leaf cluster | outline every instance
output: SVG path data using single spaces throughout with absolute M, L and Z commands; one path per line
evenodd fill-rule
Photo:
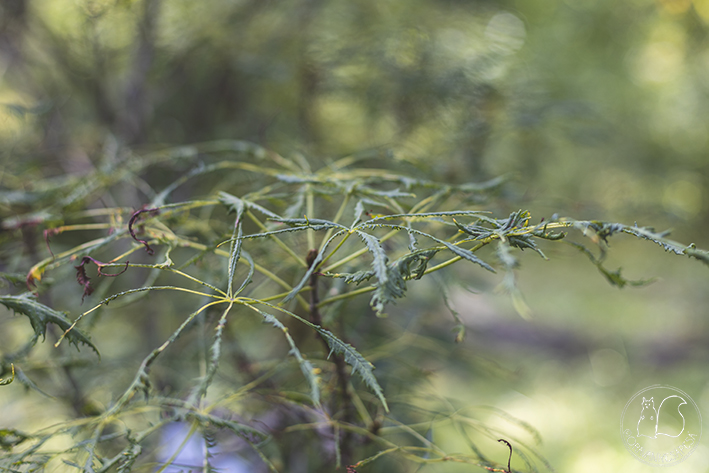
M 1 446 L 11 453 L 2 461 L 7 468 L 60 461 L 86 471 L 138 471 L 151 463 L 145 452 L 163 426 L 180 421 L 205 440 L 205 465 L 218 442 L 215 431 L 232 433 L 240 453 L 272 471 L 284 471 L 285 444 L 273 438 L 304 429 L 323 452 L 322 465 L 359 467 L 392 454 L 419 463 L 455 461 L 503 472 L 470 441 L 471 454 L 452 455 L 429 439 L 418 423 L 401 423 L 402 408 L 387 397 L 388 371 L 381 376 L 359 347 L 363 325 L 384 323 L 367 315 L 384 316 L 393 303 L 405 297 L 410 285 L 459 262 L 489 274 L 504 270 L 502 282 L 522 317 L 532 316 L 514 279 L 524 249 L 546 258 L 542 245 L 570 244 L 582 251 L 610 283 L 620 287 L 649 282 L 628 281 L 603 266 L 609 239 L 619 233 L 654 242 L 670 252 L 709 262 L 708 252 L 673 241 L 649 228 L 554 217 L 533 225 L 531 213 L 521 209 L 501 218 L 479 208 L 480 197 L 491 196 L 503 180 L 456 186 L 408 176 L 391 169 L 364 166 L 349 157 L 332 160 L 316 170 L 302 157 L 287 158 L 252 143 L 224 141 L 133 156 L 119 169 L 95 171 L 82 186 L 71 180 L 53 187 L 43 182 L 49 196 L 26 214 L 13 217 L 9 225 L 30 225 L 43 229 L 50 256 L 32 263 L 27 273 L 28 292 L 0 296 L 0 304 L 28 318 L 33 334 L 20 351 L 2 354 L 2 366 L 18 366 L 19 380 L 36 389 L 30 362 L 37 340 L 46 338 L 50 324 L 58 329 L 53 341 L 88 346 L 97 353 L 101 346 L 88 335 L 127 306 L 146 307 L 148 317 L 173 329 L 135 363 L 135 374 L 126 389 L 111 382 L 112 400 L 99 408 L 77 400 L 73 407 L 86 416 L 31 435 L 5 429 Z M 126 182 L 142 182 L 142 205 L 91 208 L 88 203 Z M 181 389 L 167 391 L 161 378 L 168 369 L 191 370 L 174 355 L 191 345 L 199 367 Z M 244 337 L 260 337 L 263 331 L 250 321 L 275 328 L 285 352 L 242 348 Z M 442 422 L 495 439 L 502 435 L 453 410 L 441 415 Z M 150 188 L 149 177 L 179 163 L 196 163 L 163 189 Z M 38 300 L 58 291 L 77 308 L 87 301 L 92 306 L 73 317 Z M 51 439 L 70 436 L 74 445 L 65 452 L 51 452 L 42 446 Z M 535 457 L 534 449 L 513 438 L 516 455 Z M 265 428 L 259 416 L 266 413 L 278 419 L 279 427 Z M 194 185 L 190 200 L 177 200 L 179 188 Z M 465 327 L 451 308 L 457 327 L 456 341 L 462 341 Z M 569 241 L 569 231 L 587 238 L 591 245 Z M 369 293 L 370 312 L 357 303 L 359 296 Z M 67 360 L 62 370 L 68 377 L 79 360 Z M 91 262 L 99 268 L 93 283 L 86 270 Z M 235 370 L 224 361 L 232 356 L 239 360 Z M 76 399 L 91 397 L 77 386 Z M 76 272 L 76 282 L 62 276 Z M 494 255 L 480 250 L 493 245 Z M 535 461 L 529 459 L 526 466 L 534 471 Z M 176 459 L 160 459 L 165 467 Z M 443 287 L 443 303 L 450 307 Z M 319 350 L 313 336 L 323 343 Z

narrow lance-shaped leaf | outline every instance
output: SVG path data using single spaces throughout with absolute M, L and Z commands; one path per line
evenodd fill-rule
M 289 353 L 295 357 L 310 387 L 311 393 L 311 398 L 315 407 L 320 405 L 319 377 L 316 373 L 316 371 L 310 362 L 303 357 L 289 333 L 287 328 L 273 315 L 263 311 L 253 305 L 249 305 L 249 307 L 263 316 L 264 320 L 282 331 L 291 348 Z
M 306 230 L 312 230 L 316 231 L 328 229 L 334 227 L 331 225 L 302 225 L 304 226 L 291 227 L 275 230 L 254 234 L 245 235 L 240 238 L 245 239 L 254 239 L 266 237 L 268 236 L 294 232 L 298 232 Z
M 311 328 L 321 335 L 326 341 L 331 350 L 335 353 L 343 355 L 345 362 L 349 364 L 353 370 L 377 396 L 382 403 L 386 411 L 389 411 L 388 405 L 384 396 L 382 390 L 373 374 L 374 366 L 361 355 L 355 348 L 339 339 L 335 335 L 319 326 L 281 307 L 277 306 L 261 301 L 254 301 L 286 314 Z
M 383 191 L 374 189 L 364 186 L 357 186 L 357 192 L 362 194 L 376 196 L 380 197 L 395 198 L 412 198 L 417 196 L 411 193 L 402 192 L 398 189 L 387 191 Z
M 372 219 L 366 222 L 366 223 L 370 224 L 393 219 L 410 218 L 427 218 L 431 217 L 458 216 L 474 216 L 478 218 L 482 218 L 482 214 L 488 213 L 490 212 L 478 211 L 441 211 L 439 212 L 410 213 L 381 216 Z
M 504 267 L 506 272 L 501 282 L 499 287 L 507 293 L 510 297 L 516 312 L 523 318 L 527 320 L 532 319 L 532 310 L 527 304 L 522 293 L 519 288 L 514 270 L 519 266 L 519 261 L 512 253 L 512 249 L 508 241 L 500 239 L 497 248 L 497 255 Z
M 272 220 L 294 226 L 302 227 L 321 226 L 325 228 L 330 227 L 334 228 L 347 229 L 345 226 L 328 220 L 323 219 L 311 218 L 277 218 Z
M 386 224 L 378 224 L 378 226 L 397 229 L 405 231 L 428 238 L 446 247 L 450 251 L 464 259 L 479 265 L 489 271 L 495 273 L 496 271 L 488 264 L 479 258 L 471 251 L 437 238 L 430 234 L 417 230 L 398 225 Z M 370 220 L 361 225 L 365 225 L 371 221 Z
M 366 213 L 365 207 L 364 203 L 374 207 L 379 207 L 388 209 L 391 207 L 384 203 L 379 202 L 375 200 L 366 198 L 361 198 L 355 206 L 354 213 L 355 218 L 352 226 L 353 227 L 359 223 L 362 219 L 362 214 Z
M 234 232 L 232 236 L 233 239 L 231 244 L 229 264 L 227 294 L 232 297 L 233 282 L 236 269 L 241 254 L 242 240 L 242 229 L 241 214 L 238 214 L 235 223 Z
M 389 411 L 388 405 L 384 396 L 382 390 L 373 374 L 374 366 L 361 355 L 355 348 L 336 337 L 330 332 L 319 327 L 316 329 L 323 336 L 334 353 L 343 355 L 345 362 L 351 366 L 354 373 L 356 373 L 375 394 L 381 402 L 387 412 Z
M 388 258 L 378 239 L 370 234 L 357 230 L 356 233 L 364 242 L 369 252 L 373 257 L 372 268 L 379 282 L 378 285 L 385 285 L 388 280 L 387 268 Z
M 276 214 L 275 213 L 256 203 L 248 200 L 243 200 L 249 209 L 252 209 L 257 211 L 269 218 L 275 220 L 281 219 L 281 216 Z
M 285 210 L 284 215 L 287 218 L 294 218 L 299 215 L 303 215 L 303 209 L 305 206 L 305 195 L 304 188 L 300 188 L 296 194 L 294 202 Z
M 255 264 L 252 257 L 246 251 L 242 251 L 242 256 L 245 257 L 249 265 L 249 271 L 246 277 L 239 288 L 234 292 L 234 296 L 239 295 L 246 287 L 249 284 L 253 281 L 253 277 L 255 270 Z
M 669 231 L 658 233 L 653 231 L 653 229 L 645 227 L 629 226 L 623 226 L 622 231 L 637 237 L 640 238 L 649 240 L 663 247 L 665 250 L 679 255 L 686 254 L 686 247 L 677 242 L 664 238 L 669 235 Z
M 206 166 L 201 162 L 196 168 L 194 168 L 172 183 L 156 196 L 153 199 L 151 206 L 154 207 L 159 207 L 165 205 L 165 201 L 170 194 L 178 187 L 186 182 L 193 177 L 215 171 L 222 167 L 218 164 L 213 164 Z
M 229 313 L 234 305 L 231 302 L 228 307 L 223 312 L 219 320 L 215 329 L 214 341 L 210 348 L 210 360 L 205 374 L 197 385 L 193 389 L 189 399 L 190 402 L 197 402 L 205 396 L 208 389 L 212 382 L 218 368 L 221 355 L 221 349 L 224 331 L 228 318 Z
M 643 286 L 655 282 L 655 278 L 639 280 L 628 280 L 621 276 L 621 268 L 619 268 L 615 271 L 611 271 L 604 267 L 602 258 L 596 258 L 590 250 L 583 245 L 579 243 L 569 241 L 565 243 L 572 245 L 588 257 L 591 262 L 596 266 L 610 284 L 620 288 L 627 286 L 625 285 L 636 286 Z
M 286 297 L 281 301 L 284 303 L 289 301 L 296 297 L 310 279 L 311 276 L 325 256 L 325 250 L 334 239 L 345 233 L 345 230 L 341 230 L 336 232 L 328 239 L 323 247 L 322 251 L 319 251 L 312 263 L 308 268 L 305 274 L 300 281 Z
M 268 438 L 269 435 L 252 427 L 230 420 L 225 419 L 208 414 L 203 411 L 190 410 L 185 413 L 185 418 L 189 420 L 191 419 L 197 421 L 202 427 L 209 425 L 221 428 L 225 428 L 240 436 L 250 436 L 254 435 L 263 439 Z
M 232 235 L 230 253 L 228 275 L 228 285 L 227 294 L 232 297 L 233 279 L 237 264 L 240 257 L 242 242 L 242 225 L 241 218 L 245 209 L 245 203 L 240 199 L 232 195 L 222 192 L 219 198 L 222 203 L 228 207 L 229 213 L 236 212 L 236 218 Z
M 499 240 L 497 247 L 497 255 L 500 260 L 504 266 L 508 270 L 513 270 L 519 266 L 519 262 L 516 257 L 511 254 L 512 250 L 509 243 L 507 241 Z

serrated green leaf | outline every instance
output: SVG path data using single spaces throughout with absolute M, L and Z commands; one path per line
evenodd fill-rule
M 305 207 L 305 196 L 306 194 L 304 186 L 296 193 L 296 197 L 294 202 L 284 212 L 284 217 L 289 218 L 295 218 L 296 216 L 303 215 L 303 210 Z
M 332 241 L 339 236 L 346 232 L 342 229 L 341 231 L 335 232 L 326 242 L 323 246 L 321 251 L 317 255 L 298 284 L 293 289 L 282 301 L 284 303 L 289 301 L 296 297 L 297 295 L 309 281 L 312 274 L 324 258 L 325 250 Z
M 665 238 L 669 233 L 669 231 L 658 233 L 652 229 L 647 227 L 628 226 L 624 226 L 623 232 L 644 239 L 649 240 L 661 246 L 666 251 L 679 255 L 686 254 L 685 251 L 686 247 L 674 241 Z
M 345 226 L 340 224 L 323 219 L 297 218 L 290 219 L 284 218 L 277 218 L 272 220 L 274 220 L 288 225 L 301 227 L 306 228 L 311 228 L 314 226 L 318 226 L 322 228 L 338 228 L 348 230 Z
M 439 250 L 437 249 L 429 249 L 427 250 L 419 250 L 409 253 L 394 261 L 388 264 L 387 269 L 387 278 L 383 281 L 378 279 L 376 286 L 377 288 L 372 297 L 370 304 L 375 310 L 377 315 L 381 315 L 386 305 L 404 296 L 407 289 L 407 279 L 419 279 L 423 276 L 429 261 Z
M 488 264 L 479 258 L 471 251 L 452 244 L 442 240 L 436 238 L 429 235 L 423 234 L 445 246 L 450 251 L 460 257 L 476 264 L 491 272 L 495 273 L 496 271 Z
M 227 294 L 232 297 L 233 281 L 237 265 L 241 255 L 242 239 L 243 234 L 242 229 L 242 218 L 245 207 L 244 201 L 234 196 L 222 192 L 220 195 L 220 201 L 226 205 L 229 209 L 229 213 L 236 212 L 236 217 L 232 235 L 228 271 L 228 283 Z
M 185 413 L 185 418 L 198 422 L 200 426 L 204 427 L 209 426 L 213 426 L 221 428 L 225 428 L 240 436 L 251 435 L 255 435 L 263 439 L 269 437 L 269 435 L 261 431 L 249 426 L 233 421 L 214 416 L 206 413 L 190 410 Z
M 219 193 L 219 201 L 223 204 L 228 208 L 230 213 L 233 212 L 237 214 L 238 216 L 242 215 L 246 207 L 245 202 L 241 199 L 223 191 Z
M 416 197 L 416 195 L 411 193 L 406 192 L 402 192 L 398 189 L 387 191 L 382 191 L 374 189 L 364 186 L 357 186 L 357 192 L 360 193 L 373 196 L 393 198 L 409 198 Z
M 241 237 L 243 239 L 252 239 L 261 238 L 273 235 L 283 234 L 284 233 L 297 232 L 307 230 L 312 230 L 316 231 L 328 229 L 333 228 L 332 225 L 304 225 L 302 226 L 294 227 L 290 227 L 282 229 L 274 230 L 266 232 L 246 235 Z
M 361 355 L 355 348 L 339 339 L 335 335 L 319 326 L 281 307 L 275 306 L 269 303 L 258 301 L 258 303 L 265 305 L 286 314 L 313 329 L 324 338 L 333 352 L 343 355 L 346 363 L 350 365 L 352 369 L 379 398 L 387 412 L 389 411 L 387 403 L 382 390 L 373 374 L 374 366 Z
M 610 271 L 603 266 L 601 258 L 596 258 L 592 252 L 583 245 L 575 242 L 567 242 L 586 255 L 597 268 L 609 283 L 617 287 L 622 288 L 627 285 L 634 286 L 643 286 L 655 282 L 656 278 L 645 279 L 641 280 L 630 280 L 626 279 L 621 276 L 621 268 L 619 268 L 615 271 Z
M 33 344 L 41 337 L 46 338 L 46 324 L 52 323 L 58 326 L 62 331 L 66 331 L 71 327 L 72 323 L 64 313 L 55 310 L 43 304 L 39 303 L 31 293 L 27 292 L 17 296 L 7 295 L 0 296 L 0 303 L 17 313 L 25 314 L 29 319 L 35 334 L 33 338 Z M 80 343 L 89 346 L 96 354 L 100 356 L 97 348 L 84 333 L 75 327 L 67 333 L 66 338 L 78 348 Z
M 358 230 L 356 230 L 357 235 L 363 240 L 369 252 L 373 256 L 372 268 L 378 280 L 378 285 L 385 285 L 388 279 L 388 273 L 387 268 L 388 258 L 378 239 L 372 235 Z
M 364 270 L 353 273 L 341 273 L 332 277 L 344 277 L 346 283 L 359 284 L 370 279 L 375 275 L 373 271 L 369 270 Z
M 119 466 L 118 465 L 117 473 L 129 473 L 133 471 L 133 466 L 135 462 L 142 452 L 142 445 L 135 443 L 131 443 L 122 453 L 122 455 Z
M 320 379 L 311 363 L 303 357 L 289 333 L 287 328 L 273 315 L 263 311 L 254 306 L 249 306 L 254 310 L 260 313 L 264 318 L 265 322 L 269 323 L 282 331 L 288 342 L 291 348 L 289 353 L 295 357 L 311 389 L 311 398 L 314 405 L 319 407 L 320 403 L 320 391 L 319 389 Z
M 362 219 L 362 215 L 365 211 L 364 203 L 369 204 L 373 206 L 389 209 L 390 207 L 389 205 L 371 199 L 365 198 L 361 198 L 357 203 L 354 210 L 354 215 L 355 217 L 352 226 L 353 227 L 359 223 Z
M 241 199 L 226 192 L 222 191 L 219 194 L 219 201 L 228 207 L 232 211 L 240 215 L 242 213 L 247 209 L 251 209 L 256 210 L 271 219 L 277 220 L 281 218 L 280 216 L 258 204 L 248 200 Z
M 343 355 L 345 362 L 349 364 L 353 370 L 376 395 L 382 403 L 386 411 L 389 411 L 388 405 L 384 396 L 382 390 L 373 374 L 374 366 L 368 361 L 353 347 L 337 338 L 329 331 L 319 328 L 318 332 L 325 338 L 329 346 L 334 353 Z
M 375 225 L 370 225 L 371 220 L 358 225 L 358 227 L 376 227 L 389 228 L 401 230 L 428 238 L 446 247 L 450 251 L 460 257 L 476 264 L 491 272 L 495 273 L 496 271 L 488 264 L 479 258 L 471 251 L 437 238 L 430 234 L 412 228 L 399 225 L 382 223 Z
M 396 214 L 377 217 L 365 222 L 369 224 L 377 223 L 379 221 L 384 221 L 393 219 L 414 218 L 424 218 L 435 217 L 452 216 L 450 217 L 459 216 L 474 216 L 480 218 L 482 214 L 488 213 L 490 212 L 476 211 L 442 211 L 440 212 L 407 213 L 401 214 Z
M 310 183 L 313 184 L 321 182 L 316 176 L 298 176 L 290 174 L 277 174 L 275 177 L 280 181 L 285 183 L 292 184 L 306 184 Z

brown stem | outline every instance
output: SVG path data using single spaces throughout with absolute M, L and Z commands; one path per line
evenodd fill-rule
M 342 355 L 338 354 L 332 353 L 331 358 L 335 364 L 339 398 L 339 402 L 343 412 L 342 423 L 353 423 L 352 399 L 348 390 L 349 374 L 347 370 L 347 366 Z M 316 270 L 311 273 L 310 282 L 311 290 L 309 312 L 311 322 L 322 327 L 322 318 L 318 307 L 319 303 L 318 280 L 319 272 Z M 348 429 L 343 429 L 341 433 L 340 446 L 341 460 L 344 464 L 348 464 L 353 455 L 352 434 Z M 310 268 L 318 254 L 318 249 L 311 249 L 306 257 L 306 261 Z M 326 339 L 318 334 L 327 352 L 331 351 Z M 337 398 L 333 398 L 332 413 L 338 412 Z

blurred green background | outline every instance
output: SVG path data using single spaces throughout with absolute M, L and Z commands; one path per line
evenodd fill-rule
M 709 0 L 630 0 L 625 2 L 568 0 L 268 0 L 4 0 L 0 6 L 0 204 L 5 219 L 33 209 L 16 197 L 40 178 L 83 175 L 104 165 L 116 149 L 142 153 L 168 146 L 222 139 L 248 139 L 290 157 L 299 153 L 316 162 L 355 153 L 383 156 L 412 173 L 454 183 L 482 181 L 498 175 L 511 176 L 499 197 L 483 205 L 501 215 L 528 207 L 537 220 L 552 213 L 673 229 L 673 239 L 707 248 L 709 199 Z M 501 280 L 455 269 L 446 274 L 451 302 L 469 327 L 463 345 L 442 343 L 419 367 L 425 380 L 415 398 L 423 407 L 434 398 L 447 398 L 456 406 L 493 406 L 536 427 L 543 438 L 539 451 L 559 472 L 650 471 L 623 449 L 618 430 L 622 408 L 636 391 L 653 383 L 671 384 L 689 393 L 705 414 L 709 405 L 709 327 L 706 320 L 708 269 L 693 261 L 669 255 L 651 243 L 612 238 L 609 268 L 623 267 L 628 279 L 660 278 L 647 288 L 612 288 L 573 248 L 549 249 L 550 262 L 529 254 L 519 272 L 520 285 L 535 318 L 522 321 L 505 295 L 494 291 Z M 390 333 L 436 332 L 445 341 L 451 320 L 434 286 L 422 283 L 416 299 L 390 309 Z M 3 427 L 19 421 L 34 400 L 1 390 Z M 676 471 L 709 471 L 709 450 L 705 441 Z M 454 430 L 443 430 L 436 439 L 450 451 L 465 450 L 466 444 Z M 138 208 L 143 204 L 138 193 L 125 193 L 118 204 Z M 443 464 L 424 467 L 421 471 L 470 471 L 469 467 Z M 499 462 L 506 458 L 505 448 L 492 442 L 484 448 Z M 483 410 L 478 417 L 514 430 L 501 417 Z M 407 349 L 425 360 L 430 355 L 413 340 Z M 27 270 L 8 258 L 4 271 Z M 163 175 L 145 176 L 159 190 Z M 400 471 L 418 471 L 410 464 L 400 463 Z

